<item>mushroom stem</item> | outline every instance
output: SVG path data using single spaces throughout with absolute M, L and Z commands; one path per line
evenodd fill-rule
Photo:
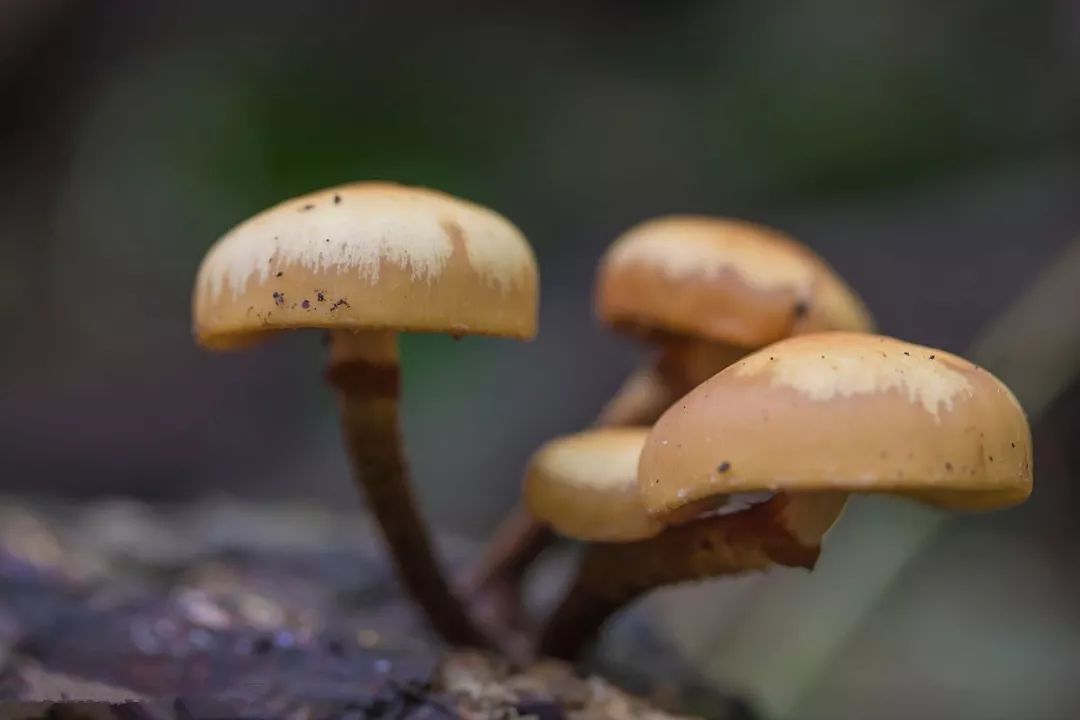
M 599 427 L 628 426 L 647 426 L 653 424 L 678 396 L 676 391 L 657 371 L 655 363 L 640 368 L 627 378 L 616 393 L 601 410 L 593 425 Z
M 670 337 L 663 342 L 663 349 L 657 358 L 654 372 L 657 377 L 656 384 L 666 390 L 666 403 L 648 424 L 652 424 L 665 410 L 679 398 L 727 367 L 733 364 L 747 354 L 748 350 L 726 343 L 708 342 L 692 338 L 678 337 Z
M 423 610 L 435 631 L 450 644 L 491 648 L 491 642 L 467 613 L 461 601 L 453 594 L 434 553 L 428 530 L 421 516 L 410 484 L 399 419 L 400 376 L 397 333 L 389 331 L 331 331 L 331 346 L 326 375 L 328 381 L 337 391 L 341 421 L 354 478 L 366 496 L 368 505 L 379 525 L 393 560 L 398 577 L 407 592 Z
M 466 596 L 474 599 L 483 595 L 491 596 L 497 612 L 507 624 L 520 627 L 523 623 L 520 594 L 520 588 L 526 571 L 553 539 L 553 534 L 546 526 L 536 521 L 522 505 L 517 505 L 499 525 L 480 559 L 463 582 L 463 591 Z
M 537 653 L 571 660 L 596 638 L 603 624 L 620 609 L 642 595 L 662 586 L 769 568 L 771 564 L 812 569 L 820 552 L 820 538 L 840 514 L 845 496 L 794 496 L 782 494 L 738 513 L 709 516 L 669 528 L 653 538 L 630 543 L 599 543 L 590 545 L 575 580 L 539 635 Z

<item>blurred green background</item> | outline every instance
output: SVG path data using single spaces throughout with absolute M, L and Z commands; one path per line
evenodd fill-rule
M 819 251 L 864 295 L 886 333 L 959 352 L 989 347 L 986 365 L 1033 392 L 1038 492 L 1022 509 L 937 525 L 900 503 L 855 509 L 825 553 L 833 558 L 816 585 L 797 572 L 664 594 L 648 603 L 688 663 L 718 685 L 751 693 L 769 713 L 807 718 L 1060 718 L 1080 715 L 1080 575 L 1073 529 L 1080 504 L 1070 485 L 1080 470 L 1076 336 L 1080 329 L 1080 265 L 1073 244 L 1080 226 L 1080 5 L 1069 0 L 698 2 L 495 3 L 373 2 L 124 2 L 0 1 L 0 311 L 5 329 L 0 367 L 0 492 L 183 499 L 209 492 L 357 504 L 340 449 L 331 399 L 319 380 L 322 347 L 305 333 L 233 357 L 204 355 L 189 338 L 189 291 L 202 252 L 230 226 L 284 197 L 348 180 L 380 178 L 432 186 L 490 205 L 517 222 L 535 246 L 542 270 L 541 335 L 534 343 L 413 336 L 405 340 L 407 430 L 416 478 L 429 518 L 445 531 L 480 539 L 515 499 L 524 458 L 544 439 L 582 427 L 643 357 L 638 347 L 597 328 L 590 311 L 591 282 L 598 257 L 616 234 L 644 218 L 668 212 L 703 212 L 751 218 L 787 229 Z M 1054 270 L 1056 294 L 995 335 L 999 316 Z M 866 575 L 878 573 L 882 592 L 856 611 Z

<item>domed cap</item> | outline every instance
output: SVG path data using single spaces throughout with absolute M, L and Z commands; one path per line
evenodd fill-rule
M 648 430 L 644 428 L 610 428 L 588 431 L 555 439 L 545 444 L 531 458 L 526 475 L 524 494 L 526 505 L 534 516 L 561 535 L 578 540 L 600 542 L 628 542 L 654 536 L 664 528 L 647 514 L 642 506 L 637 480 L 637 465 Z
M 618 238 L 602 259 L 597 288 L 597 310 L 602 320 L 612 325 L 682 334 L 754 349 L 794 334 L 831 330 L 866 332 L 873 330 L 872 318 L 859 298 L 823 259 L 784 233 L 748 222 L 702 216 L 668 216 L 640 223 Z
M 1024 413 L 1007 387 L 989 373 L 952 354 L 880 336 L 848 333 L 824 333 L 787 339 L 748 356 L 696 388 L 662 416 L 648 438 L 638 470 L 645 508 L 659 516 L 711 495 L 768 490 L 776 492 L 884 492 L 909 496 L 943 508 L 988 509 L 1018 504 L 1029 496 L 1032 486 L 1030 431 Z
M 530 338 L 536 334 L 538 295 L 537 267 L 532 250 L 519 229 L 494 211 L 437 191 L 380 182 L 361 182 L 323 190 L 288 200 L 253 217 L 230 231 L 210 249 L 199 270 L 193 297 L 194 331 L 200 343 L 213 348 L 242 345 L 269 331 L 299 328 L 408 330 Z

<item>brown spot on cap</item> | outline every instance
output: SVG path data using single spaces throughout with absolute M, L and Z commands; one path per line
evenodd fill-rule
M 448 220 L 441 220 L 440 225 L 451 242 L 454 254 L 467 258 L 465 244 L 466 238 L 462 227 L 456 222 Z

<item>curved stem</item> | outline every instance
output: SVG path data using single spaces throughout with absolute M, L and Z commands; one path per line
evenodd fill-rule
M 678 390 L 669 382 L 662 378 L 653 364 L 640 368 L 627 378 L 616 393 L 601 410 L 593 425 L 597 427 L 634 426 L 650 426 L 661 416 L 678 396 Z
M 463 593 L 471 599 L 484 594 L 496 595 L 495 601 L 508 623 L 521 626 L 520 588 L 525 572 L 553 539 L 553 534 L 546 526 L 537 522 L 523 506 L 517 505 L 499 525 L 486 546 L 484 552 L 463 583 Z
M 655 372 L 661 383 L 668 388 L 671 396 L 669 405 L 722 370 L 736 362 L 748 353 L 748 349 L 721 343 L 706 342 L 687 338 L 670 338 L 664 343 L 662 351 L 657 359 Z
M 720 576 L 765 569 L 774 564 L 812 569 L 820 552 L 820 537 L 838 516 L 844 504 L 844 496 L 812 497 L 803 502 L 801 496 L 777 495 L 770 500 L 747 510 L 727 515 L 714 515 L 669 528 L 656 537 L 632 543 L 616 544 L 595 544 L 590 547 L 574 582 L 540 634 L 537 648 L 538 654 L 569 659 L 575 657 L 596 638 L 602 626 L 612 615 L 635 599 L 658 587 Z
M 399 423 L 400 376 L 396 333 L 383 331 L 354 333 L 338 331 L 331 333 L 331 351 L 326 374 L 328 381 L 337 391 L 344 437 L 356 481 L 366 495 L 369 508 L 379 524 L 400 581 L 409 595 L 423 610 L 435 631 L 450 644 L 491 647 L 491 643 L 467 613 L 461 601 L 453 594 L 434 553 L 432 544 L 412 491 Z

